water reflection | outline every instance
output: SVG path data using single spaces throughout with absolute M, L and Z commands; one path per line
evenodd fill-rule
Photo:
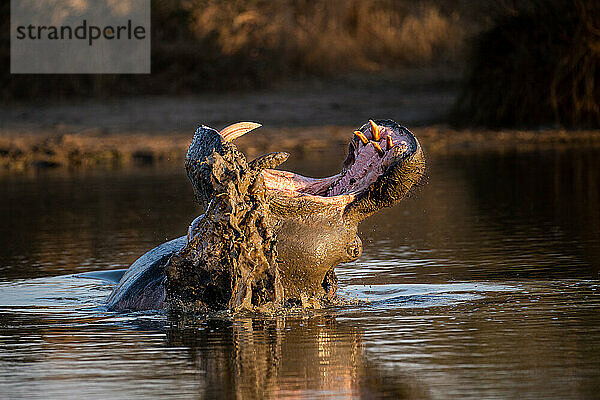
M 600 257 L 600 165 L 599 149 L 544 149 L 536 152 L 479 153 L 430 156 L 428 179 L 411 198 L 392 209 L 383 210 L 361 224 L 360 229 L 365 246 L 363 257 L 346 269 L 348 278 L 373 278 L 379 283 L 408 281 L 437 283 L 473 279 L 598 278 Z M 198 212 L 192 198 L 192 191 L 182 168 L 159 168 L 119 171 L 74 172 L 48 171 L 32 176 L 5 176 L 0 178 L 0 241 L 0 279 L 47 276 L 103 269 L 124 268 L 151 247 L 182 234 Z M 322 176 L 337 170 L 343 154 L 310 153 L 303 158 L 292 158 L 286 168 L 315 176 Z
M 362 300 L 359 304 L 306 315 L 233 317 L 226 315 L 190 321 L 170 319 L 158 313 L 112 314 L 100 308 L 112 287 L 105 282 L 58 275 L 123 268 L 154 245 L 180 235 L 197 212 L 183 168 L 146 168 L 137 170 L 80 172 L 47 171 L 29 176 L 0 176 L 0 380 L 1 393 L 9 393 L 11 398 L 79 398 L 83 396 L 120 398 L 175 397 L 316 397 L 336 394 L 340 397 L 447 398 L 484 397 L 593 398 L 600 387 L 600 285 L 600 149 L 577 148 L 431 155 L 427 183 L 398 207 L 381 211 L 360 225 L 365 250 L 359 261 L 339 266 L 340 288 L 346 296 Z M 291 159 L 286 168 L 319 177 L 337 170 L 343 154 L 313 153 Z
M 25 277 L 55 276 L 68 273 L 108 269 L 125 268 L 138 256 L 146 250 L 167 239 L 180 236 L 197 212 L 193 199 L 193 195 L 182 168 L 169 169 L 159 168 L 135 169 L 123 171 L 42 171 L 30 176 L 0 176 L 0 218 L 3 222 L 0 226 L 0 239 L 4 245 L 0 247 L 0 279 L 11 279 Z
M 127 395 L 118 397 L 161 395 L 175 397 L 193 394 L 201 397 L 252 398 L 293 398 L 320 395 L 348 398 L 364 397 L 427 398 L 427 391 L 415 377 L 381 368 L 376 357 L 368 356 L 363 338 L 365 332 L 350 321 L 339 321 L 336 310 L 281 316 L 250 315 L 233 317 L 227 314 L 205 317 L 171 317 L 158 313 L 135 313 L 127 314 L 105 313 L 100 306 L 112 286 L 107 283 L 70 276 L 42 278 L 0 285 L 0 335 L 4 347 L 0 355 L 0 367 L 11 369 L 0 380 L 7 393 L 20 393 L 27 397 L 68 397 L 82 391 L 90 395 L 110 392 L 111 385 Z M 22 382 L 34 380 L 35 384 L 22 388 Z
M 468 155 L 452 154 L 430 160 L 429 182 L 412 198 L 397 208 L 380 212 L 364 222 L 360 228 L 365 246 L 363 257 L 346 272 L 353 282 L 399 283 L 404 281 L 431 282 L 437 283 L 458 280 L 503 280 L 565 278 L 598 279 L 600 268 L 600 157 L 600 149 L 550 149 L 533 152 L 475 153 Z M 359 270 L 354 265 L 367 264 Z
M 367 357 L 362 340 L 362 332 L 350 324 L 339 323 L 334 316 L 315 315 L 304 318 L 281 317 L 277 318 L 239 318 L 232 321 L 222 320 L 206 320 L 199 327 L 173 328 L 168 333 L 169 346 L 184 346 L 189 349 L 189 355 L 195 368 L 203 373 L 202 397 L 253 398 L 295 398 L 316 395 L 340 398 L 372 397 L 409 398 L 426 398 L 426 392 L 417 381 L 405 376 L 386 376 L 374 361 Z
M 304 314 L 281 316 L 249 315 L 234 317 L 227 314 L 193 318 L 172 318 L 156 313 L 107 314 L 98 307 L 111 289 L 101 282 L 67 276 L 0 284 L 0 335 L 2 346 L 0 353 L 0 386 L 13 397 L 42 398 L 69 398 L 80 396 L 127 398 L 166 397 L 298 398 L 331 396 L 345 398 L 430 398 L 498 397 L 591 398 L 600 386 L 598 371 L 600 335 L 600 287 L 597 282 L 575 281 L 515 283 L 508 285 L 471 284 L 350 287 L 362 291 L 359 297 L 368 303 Z

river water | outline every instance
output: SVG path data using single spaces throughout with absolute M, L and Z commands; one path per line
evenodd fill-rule
M 183 234 L 198 211 L 182 168 L 153 166 L 117 170 L 73 171 L 52 170 L 0 176 L 0 398 L 143 398 L 163 396 L 170 398 L 435 398 L 599 398 L 600 389 L 600 149 L 557 148 L 438 154 L 429 156 L 427 180 L 404 202 L 369 219 L 359 227 L 365 250 L 359 261 L 339 266 L 340 293 L 358 301 L 353 305 L 279 316 L 218 314 L 178 321 L 156 312 L 117 314 L 101 308 L 113 285 L 109 282 L 82 277 L 79 273 L 123 269 L 152 246 Z M 341 155 L 316 152 L 288 161 L 286 168 L 319 176 L 336 171 Z

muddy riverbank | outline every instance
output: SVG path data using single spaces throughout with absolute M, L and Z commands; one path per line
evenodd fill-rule
M 239 93 L 214 93 L 185 97 L 135 97 L 122 99 L 13 104 L 0 106 L 0 171 L 17 171 L 40 167 L 116 167 L 136 164 L 181 163 L 194 131 L 200 123 L 219 129 L 236 121 L 257 121 L 264 127 L 237 140 L 236 144 L 250 157 L 264 152 L 285 150 L 297 154 L 330 147 L 345 147 L 353 131 L 370 118 L 391 118 L 411 129 L 420 140 L 426 152 L 451 151 L 467 151 L 471 149 L 540 146 L 552 146 L 567 143 L 573 144 L 600 145 L 600 131 L 568 131 L 557 129 L 534 131 L 504 131 L 454 130 L 443 123 L 457 95 L 458 73 L 437 69 L 419 69 L 386 75 L 370 76 L 365 75 L 347 76 L 337 80 L 292 82 L 270 90 Z
M 121 132 L 104 133 L 97 130 L 67 133 L 54 128 L 32 132 L 17 131 L 1 132 L 0 137 L 0 170 L 10 172 L 34 168 L 65 167 L 71 168 L 118 167 L 133 165 L 163 163 L 182 163 L 193 132 L 172 131 L 163 133 Z M 600 131 L 566 131 L 562 130 L 524 131 L 513 130 L 505 131 L 455 130 L 443 125 L 411 128 L 427 152 L 466 152 L 483 149 L 506 149 L 557 146 L 568 144 L 600 146 Z M 273 151 L 287 151 L 298 156 L 311 151 L 335 147 L 343 151 L 355 127 L 351 126 L 321 126 L 323 127 L 263 128 L 237 140 L 236 144 L 250 157 Z

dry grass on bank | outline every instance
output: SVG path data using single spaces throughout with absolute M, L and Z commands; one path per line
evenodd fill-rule
M 17 99 L 40 100 L 74 96 L 94 97 L 127 94 L 186 94 L 209 90 L 236 89 L 267 87 L 282 79 L 295 79 L 303 75 L 332 77 L 344 72 L 371 72 L 417 65 L 457 63 L 460 59 L 465 33 L 475 25 L 461 16 L 471 2 L 390 0 L 302 0 L 298 1 L 244 0 L 152 0 L 152 75 L 9 75 L 9 1 L 0 5 L 0 25 L 4 33 L 0 35 L 0 93 L 4 100 Z
M 257 47 L 279 53 L 287 68 L 319 74 L 336 74 L 342 71 L 375 71 L 386 68 L 427 63 L 441 59 L 446 60 L 455 58 L 465 33 L 458 10 L 442 11 L 440 2 L 414 2 L 390 0 L 306 1 L 247 1 L 191 0 L 186 7 L 189 11 L 191 20 L 190 29 L 198 39 L 213 38 L 221 53 L 227 56 L 247 52 L 250 58 Z
M 454 111 L 453 120 L 460 125 L 473 125 L 493 127 L 536 127 L 541 126 L 600 127 L 600 5 L 599 1 L 574 0 L 538 0 L 530 2 L 516 2 L 495 23 L 491 29 L 479 35 L 474 44 L 470 62 L 470 70 L 461 96 Z

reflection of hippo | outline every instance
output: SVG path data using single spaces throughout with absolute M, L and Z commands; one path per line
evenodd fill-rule
M 420 178 L 424 170 L 424 159 L 419 143 L 409 131 L 390 120 L 370 121 L 354 134 L 349 146 L 349 153 L 339 174 L 327 178 L 315 179 L 284 171 L 273 169 L 287 159 L 288 153 L 271 153 L 248 162 L 230 141 L 261 125 L 250 123 L 237 123 L 219 132 L 204 125 L 197 130 L 186 157 L 186 170 L 204 213 L 193 221 L 186 236 L 164 243 L 139 258 L 124 275 L 108 300 L 108 308 L 114 310 L 136 310 L 165 308 L 200 311 L 210 309 L 252 309 L 263 310 L 281 306 L 318 307 L 334 297 L 337 286 L 334 268 L 339 263 L 355 260 L 361 255 L 362 245 L 356 233 L 360 221 L 382 208 L 396 204 Z
M 425 399 L 430 398 L 428 387 L 399 368 L 387 368 L 367 351 L 363 330 L 352 321 L 339 321 L 333 316 L 321 315 L 317 312 L 309 318 L 281 316 L 270 317 L 262 315 L 251 317 L 245 315 L 231 319 L 218 319 L 194 320 L 183 318 L 184 324 L 172 324 L 167 331 L 165 346 L 169 348 L 186 349 L 189 357 L 188 366 L 202 377 L 197 389 L 198 398 L 265 399 L 288 398 L 310 398 Z

